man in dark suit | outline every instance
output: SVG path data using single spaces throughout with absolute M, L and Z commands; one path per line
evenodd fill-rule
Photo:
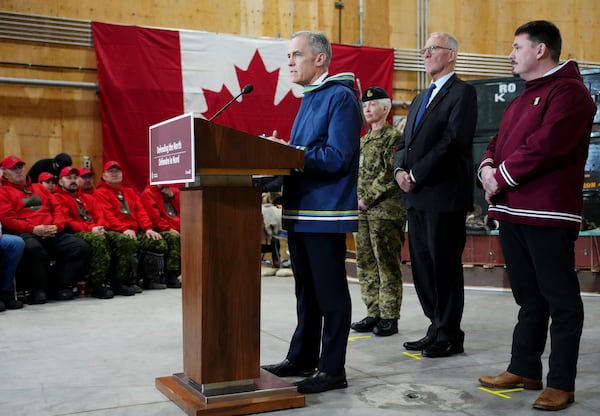
M 477 118 L 477 99 L 475 89 L 455 75 L 454 68 L 458 50 L 457 40 L 448 33 L 436 32 L 430 36 L 421 52 L 426 70 L 433 80 L 431 86 L 416 97 L 410 107 L 403 136 L 397 148 L 394 164 L 394 174 L 396 181 L 405 194 L 405 205 L 408 215 L 410 257 L 415 288 L 425 314 L 431 322 L 425 337 L 417 341 L 403 343 L 407 350 L 422 351 L 422 357 L 444 357 L 463 352 L 464 333 L 460 327 L 464 302 L 464 282 L 461 258 L 466 239 L 465 221 L 467 212 L 472 210 L 473 200 L 472 191 L 474 180 L 472 153 L 472 144 Z

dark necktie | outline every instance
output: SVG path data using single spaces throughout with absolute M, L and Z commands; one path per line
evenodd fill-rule
M 437 86 L 433 83 L 432 83 L 427 90 L 424 98 L 420 106 L 416 117 L 413 126 L 413 132 L 416 128 L 416 127 L 419 123 L 426 109 L 428 103 L 431 97 L 433 91 L 436 87 Z

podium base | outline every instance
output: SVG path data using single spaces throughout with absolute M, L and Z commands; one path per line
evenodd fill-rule
M 295 408 L 304 407 L 305 399 L 303 395 L 298 393 L 295 386 L 266 371 L 261 368 L 260 377 L 254 380 L 255 388 L 250 391 L 238 392 L 207 397 L 190 384 L 190 379 L 182 373 L 178 373 L 171 376 L 159 377 L 155 379 L 155 387 L 189 415 L 240 415 Z

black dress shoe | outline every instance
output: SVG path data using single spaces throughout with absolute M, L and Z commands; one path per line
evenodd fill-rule
M 380 321 L 380 317 L 375 317 L 367 316 L 361 320 L 351 324 L 351 329 L 357 332 L 371 332 Z
M 380 336 L 389 336 L 398 333 L 397 319 L 381 319 L 377 325 L 373 329 L 373 334 Z
M 421 339 L 417 341 L 413 341 L 405 342 L 403 345 L 405 349 L 413 351 L 422 351 L 429 347 L 430 346 L 435 343 L 435 339 L 431 337 L 427 336 L 426 336 Z
M 423 350 L 421 355 L 424 357 L 434 358 L 445 357 L 465 352 L 464 351 L 462 343 L 459 344 L 446 341 L 437 341 L 431 345 L 424 350 Z
M 298 365 L 290 362 L 287 358 L 280 362 L 280 363 L 262 366 L 263 369 L 277 376 L 282 377 L 289 377 L 293 376 L 304 377 L 308 377 L 315 373 L 315 368 L 302 368 Z
M 318 393 L 336 389 L 340 389 L 348 387 L 345 371 L 343 370 L 339 375 L 331 375 L 321 371 L 318 371 L 310 377 L 296 383 L 295 384 L 299 393 L 303 394 Z

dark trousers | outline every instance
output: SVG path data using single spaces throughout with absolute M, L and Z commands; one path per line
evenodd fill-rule
M 408 230 L 411 267 L 416 291 L 424 313 L 431 322 L 426 335 L 440 341 L 448 341 L 460 344 L 464 342 L 464 334 L 460 327 L 464 305 L 464 279 L 462 265 L 462 254 L 466 240 L 466 229 L 465 225 L 466 213 L 460 212 L 441 213 L 437 212 L 428 212 L 408 209 Z
M 74 282 L 83 278 L 91 251 L 90 246 L 84 241 L 68 233 L 58 233 L 55 237 L 43 239 L 31 233 L 20 234 L 25 242 L 25 248 L 17 273 L 19 286 L 32 291 L 38 290 L 63 289 L 71 287 Z M 49 260 L 56 260 L 53 270 L 53 278 L 51 282 L 48 276 Z
M 514 329 L 512 347 L 512 356 L 508 371 L 521 376 L 534 379 L 542 379 L 542 368 L 541 357 L 544 351 L 550 317 L 553 322 L 550 326 L 551 348 L 547 386 L 574 392 L 577 363 L 584 316 L 579 284 L 575 268 L 574 244 L 579 232 L 575 230 L 521 225 L 502 221 L 500 227 L 500 240 L 506 263 L 508 276 L 516 303 L 520 306 L 517 323 Z
M 292 338 L 287 358 L 305 368 L 317 368 L 321 371 L 332 374 L 339 374 L 344 368 L 347 344 L 351 318 L 351 303 L 345 268 L 346 236 L 342 233 L 288 233 L 288 244 L 295 281 L 295 292 L 297 300 L 297 326 Z

